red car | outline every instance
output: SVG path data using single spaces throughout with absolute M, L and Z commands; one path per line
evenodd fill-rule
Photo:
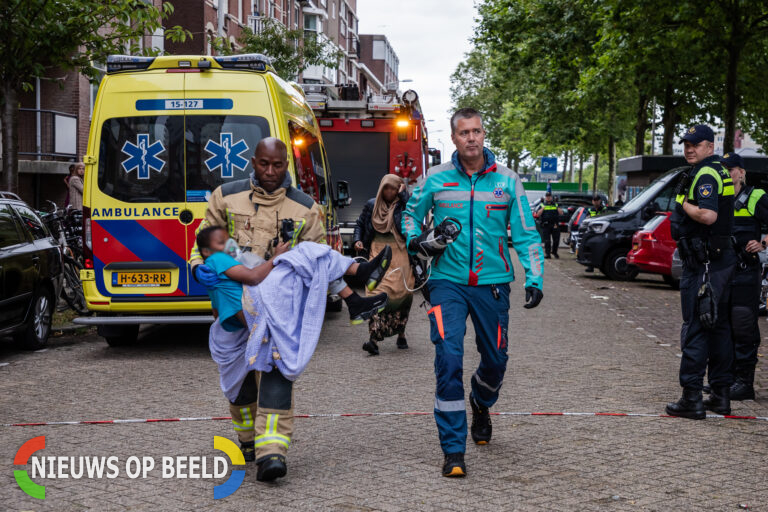
M 672 212 L 660 213 L 647 222 L 642 229 L 633 234 L 632 247 L 627 256 L 627 262 L 635 266 L 642 272 L 648 273 L 661 274 L 664 280 L 676 290 L 679 286 L 679 280 L 672 277 L 671 268 L 673 254 L 676 248 L 676 242 L 671 237 L 669 216 Z

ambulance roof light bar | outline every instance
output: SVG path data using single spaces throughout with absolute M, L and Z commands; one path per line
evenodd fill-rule
M 154 61 L 156 57 L 149 57 L 125 55 L 111 55 L 107 57 L 107 72 L 110 73 L 132 70 L 141 70 L 149 68 Z
M 271 66 L 271 60 L 267 57 L 261 54 L 251 53 L 253 54 L 247 54 L 227 56 L 213 57 L 222 68 L 231 69 L 249 69 L 259 71 L 266 71 L 269 66 Z

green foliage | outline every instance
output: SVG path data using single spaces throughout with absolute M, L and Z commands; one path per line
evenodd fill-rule
M 0 81 L 15 88 L 30 88 L 35 77 L 42 76 L 51 68 L 76 69 L 93 79 L 99 73 L 92 67 L 92 62 L 105 62 L 107 55 L 129 53 L 151 55 L 155 51 L 147 47 L 139 53 L 138 40 L 142 35 L 149 34 L 162 27 L 162 23 L 173 13 L 173 5 L 165 1 L 160 9 L 141 0 L 7 0 L 0 3 L 0 31 L 3 35 L 0 39 Z M 178 26 L 165 29 L 165 37 L 175 41 L 182 41 L 191 34 Z
M 276 20 L 269 18 L 262 20 L 260 30 L 256 33 L 246 27 L 237 42 L 241 47 L 237 53 L 260 53 L 269 57 L 277 74 L 287 80 L 295 80 L 298 75 L 309 66 L 316 65 L 335 68 L 343 57 L 343 53 L 329 40 L 319 38 L 300 29 L 290 30 Z M 212 44 L 216 51 L 223 54 L 230 54 L 234 53 L 228 42 L 219 38 L 214 38 Z
M 664 150 L 669 153 L 678 130 L 694 122 L 721 123 L 732 132 L 737 123 L 761 143 L 768 143 L 768 97 L 761 91 L 768 78 L 768 0 L 715 0 L 703 4 L 699 1 L 629 0 L 479 0 L 473 49 L 452 75 L 452 97 L 456 106 L 473 106 L 485 114 L 489 142 L 494 150 L 521 155 L 529 152 L 533 158 L 573 151 L 578 155 L 607 154 L 611 139 L 617 143 L 617 157 L 643 152 L 655 101 L 662 116 L 658 121 L 665 134 Z M 600 158 L 607 168 L 608 158 Z M 601 171 L 597 180 L 603 185 Z

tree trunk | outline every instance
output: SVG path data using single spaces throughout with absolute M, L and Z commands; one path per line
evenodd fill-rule
M 592 191 L 594 194 L 597 190 L 598 171 L 599 167 L 599 153 L 595 153 L 594 156 L 594 161 L 592 187 Z
M 569 182 L 573 182 L 574 180 L 574 155 L 575 151 L 573 149 L 570 153 L 570 165 Z
M 567 181 L 568 171 L 568 162 L 569 152 L 570 151 L 566 150 L 564 156 L 564 160 L 562 178 L 562 182 L 566 182 Z
M 516 153 L 513 159 L 513 165 L 514 165 L 513 169 L 516 174 L 519 173 L 520 156 L 519 153 Z
M 635 134 L 635 155 L 643 155 L 645 150 L 645 136 L 648 126 L 648 117 L 647 112 L 649 104 L 649 99 L 648 95 L 641 94 L 638 98 L 638 102 L 636 115 Z
M 615 154 L 616 146 L 614 137 L 610 135 L 608 145 L 608 203 L 613 204 L 614 179 L 615 175 Z
M 17 132 L 18 122 L 18 113 L 19 105 L 17 96 L 17 92 L 11 83 L 7 82 L 2 84 L 2 97 L 3 101 L 2 108 L 2 171 L 3 175 L 2 182 L 2 189 L 14 193 L 18 193 L 18 136 Z
M 582 193 L 583 173 L 583 169 L 584 157 L 580 153 L 579 157 L 579 161 L 578 182 L 578 191 Z
M 676 127 L 678 119 L 677 108 L 674 101 L 674 90 L 672 84 L 668 84 L 665 90 L 662 123 L 664 130 L 661 155 L 672 155 Z
M 734 148 L 736 125 L 736 116 L 740 101 L 737 86 L 738 67 L 741 54 L 741 46 L 737 44 L 732 44 L 728 49 L 728 71 L 726 81 L 726 89 L 724 121 L 725 129 L 723 145 L 723 153 L 733 152 Z

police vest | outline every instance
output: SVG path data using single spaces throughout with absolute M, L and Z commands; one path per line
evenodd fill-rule
M 764 190 L 751 187 L 746 187 L 736 196 L 734 206 L 734 221 L 733 234 L 737 241 L 737 245 L 741 248 L 745 247 L 748 242 L 752 240 L 759 240 L 761 237 L 761 223 L 768 223 L 768 198 Z
M 694 237 L 709 239 L 715 237 L 719 238 L 731 236 L 733 228 L 734 194 L 734 186 L 729 174 L 717 160 L 711 157 L 696 172 L 687 193 L 687 199 L 690 204 L 699 205 L 695 197 L 695 192 L 698 180 L 703 176 L 709 175 L 714 177 L 717 184 L 718 208 L 716 221 L 711 225 L 706 225 L 695 221 L 685 214 L 681 215 L 681 219 L 672 220 L 672 224 L 678 224 L 677 231 L 679 237 L 695 238 Z M 686 198 L 686 194 L 679 194 L 676 198 L 677 204 L 682 205 Z
M 542 210 L 540 217 L 541 221 L 546 222 L 556 222 L 558 219 L 558 205 L 555 203 L 543 203 Z
M 591 218 L 604 210 L 604 206 L 599 209 L 593 208 L 595 207 L 591 207 L 587 209 Z

